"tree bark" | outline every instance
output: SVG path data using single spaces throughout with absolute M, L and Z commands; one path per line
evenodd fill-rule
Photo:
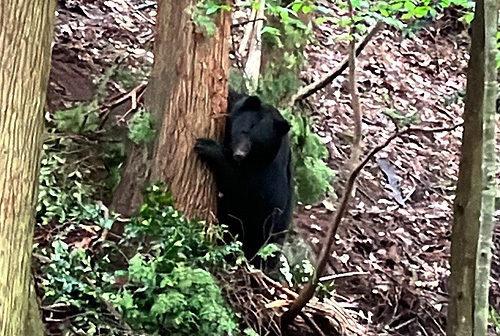
M 476 14 L 472 24 L 472 42 L 467 77 L 466 100 L 464 114 L 464 131 L 462 140 L 461 157 L 454 209 L 454 213 L 451 242 L 451 256 L 450 297 L 448 309 L 448 324 L 447 335 L 452 336 L 473 336 L 473 323 L 475 288 L 475 269 L 479 230 L 479 223 L 481 204 L 482 178 L 481 166 L 482 162 L 483 124 L 482 114 L 484 91 L 484 30 L 483 1 L 476 1 Z
M 151 181 L 161 180 L 165 182 L 176 198 L 178 208 L 184 211 L 191 218 L 195 217 L 213 222 L 216 207 L 215 186 L 212 175 L 205 166 L 200 163 L 193 150 L 196 138 L 201 137 L 220 138 L 224 128 L 224 117 L 227 107 L 227 78 L 229 61 L 228 52 L 228 44 L 230 24 L 230 12 L 221 10 L 216 16 L 217 34 L 212 38 L 196 32 L 195 27 L 186 9 L 196 4 L 199 0 L 184 0 L 168 1 L 164 0 L 158 2 L 158 33 L 155 43 L 155 62 L 146 97 L 146 105 L 154 116 L 158 126 L 159 132 L 154 151 Z
M 484 15 L 484 30 L 485 34 L 484 41 L 484 92 L 482 113 L 483 117 L 482 178 L 482 190 L 480 224 L 475 276 L 475 296 L 474 307 L 475 311 L 474 326 L 474 335 L 488 335 L 488 323 L 490 307 L 489 302 L 489 290 L 491 266 L 492 241 L 494 226 L 495 200 L 498 183 L 496 176 L 497 171 L 496 134 L 497 125 L 496 112 L 496 103 L 498 95 L 497 66 L 498 0 L 493 0 L 484 1 L 484 7 L 477 7 L 483 9 L 483 13 L 476 12 L 476 15 Z
M 0 335 L 26 335 L 30 329 L 26 328 L 27 322 L 39 325 L 40 314 L 28 314 L 30 291 L 30 270 L 35 208 L 38 182 L 39 160 L 42 145 L 41 136 L 43 129 L 43 110 L 49 74 L 51 44 L 56 0 L 42 1 L 1 1 L 0 7 L 0 189 Z
M 126 216 L 131 216 L 141 206 L 143 185 L 148 181 L 154 182 L 163 181 L 176 197 L 178 208 L 182 210 L 189 216 L 211 221 L 215 218 L 216 200 L 214 179 L 206 166 L 201 164 L 193 151 L 196 138 L 201 137 L 219 138 L 224 128 L 224 118 L 227 106 L 227 79 L 229 62 L 228 49 L 228 41 L 230 30 L 230 12 L 224 11 L 215 14 L 217 30 L 215 37 L 209 37 L 197 32 L 188 9 L 197 4 L 197 0 L 159 0 L 158 5 L 157 33 L 154 50 L 155 60 L 153 69 L 146 93 L 146 107 L 153 117 L 158 136 L 155 144 L 134 145 L 129 154 L 122 173 L 122 178 L 113 198 L 113 209 Z M 113 229 L 119 233 L 123 229 L 118 227 Z
M 37 295 L 35 288 L 34 281 L 33 277 L 30 277 L 30 286 L 28 302 L 28 310 L 25 328 L 24 336 L 44 336 L 45 332 L 45 326 L 41 318 L 41 313 L 39 307 Z

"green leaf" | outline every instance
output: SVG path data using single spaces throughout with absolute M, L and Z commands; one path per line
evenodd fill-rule
M 294 1 L 296 2 L 292 3 L 291 9 L 296 13 L 298 13 L 298 12 L 301 8 L 302 6 L 303 8 L 303 1 Z
M 264 26 L 262 29 L 261 34 L 268 34 L 277 36 L 281 35 L 279 29 L 272 27 L 268 26 Z
M 413 12 L 416 7 L 413 3 L 414 2 L 410 1 L 407 0 L 405 3 L 405 7 L 408 12 Z
M 426 7 L 422 6 L 420 7 L 416 7 L 414 11 L 414 15 L 419 18 L 421 18 L 427 15 L 429 11 L 429 7 Z
M 406 13 L 402 15 L 401 18 L 403 20 L 409 19 L 413 17 L 414 16 L 410 13 Z
M 208 7 L 205 14 L 210 15 L 218 11 L 220 7 L 221 6 L 215 5 L 211 5 L 213 6 Z
M 305 15 L 306 14 L 310 13 L 313 9 L 313 7 L 311 6 L 304 6 L 302 7 L 302 11 Z

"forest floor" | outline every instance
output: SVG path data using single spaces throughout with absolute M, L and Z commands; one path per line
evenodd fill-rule
M 450 234 L 454 188 L 458 174 L 461 127 L 452 128 L 462 122 L 463 101 L 458 92 L 465 90 L 469 40 L 467 34 L 452 16 L 457 13 L 447 12 L 412 36 L 403 37 L 401 32 L 386 28 L 377 33 L 360 55 L 357 74 L 363 113 L 364 153 L 385 140 L 394 130 L 393 124 L 384 112 L 390 109 L 405 114 L 417 113 L 421 121 L 417 128 L 449 128 L 443 132 L 416 132 L 398 138 L 362 171 L 355 196 L 337 234 L 333 254 L 329 264 L 333 274 L 346 274 L 335 282 L 337 300 L 349 303 L 358 314 L 358 320 L 369 328 L 368 335 L 444 335 L 448 287 Z M 75 103 L 94 99 L 98 86 L 93 79 L 102 76 L 108 68 L 123 69 L 148 68 L 152 62 L 151 44 L 154 38 L 155 2 L 111 0 L 68 0 L 61 3 L 56 22 L 52 67 L 47 103 L 50 111 L 62 109 Z M 346 71 L 323 90 L 309 97 L 317 130 L 330 150 L 330 166 L 337 171 L 335 193 L 340 196 L 347 176 L 347 160 L 349 156 L 352 136 L 352 115 Z M 306 48 L 310 67 L 301 75 L 307 82 L 316 80 L 336 67 L 347 55 L 347 42 L 339 38 L 346 32 L 333 26 L 323 25 L 314 29 L 318 43 Z M 334 215 L 335 201 L 328 200 L 314 206 L 300 206 L 295 216 L 295 227 L 316 251 Z M 500 228 L 497 224 L 491 284 L 491 304 L 500 312 Z M 377 162 L 388 158 L 400 182 L 401 200 L 394 196 Z M 125 93 L 126 89 L 111 81 L 106 87 L 110 97 Z

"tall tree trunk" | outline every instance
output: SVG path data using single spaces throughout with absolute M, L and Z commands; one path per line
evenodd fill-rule
M 498 96 L 497 69 L 497 58 L 498 4 L 498 0 L 486 0 L 484 4 L 483 11 L 485 28 L 484 47 L 484 64 L 485 68 L 483 108 L 482 112 L 483 118 L 482 177 L 482 197 L 479 236 L 476 264 L 475 298 L 474 307 L 475 311 L 474 324 L 474 335 L 488 335 L 489 299 L 489 283 L 491 267 L 492 241 L 494 226 L 495 200 L 498 183 L 496 176 L 497 171 L 496 134 L 497 125 L 496 112 L 496 103 Z M 475 15 L 480 15 L 478 11 Z
M 30 270 L 35 208 L 38 182 L 39 160 L 41 148 L 41 136 L 43 128 L 43 110 L 49 73 L 51 44 L 56 0 L 39 1 L 4 1 L 0 2 L 0 196 L 0 335 L 21 336 L 31 332 L 24 326 L 38 324 L 35 320 L 41 317 L 35 313 L 28 317 L 30 290 Z
M 195 27 L 186 9 L 197 4 L 198 0 L 185 0 L 167 1 L 163 0 L 158 3 L 158 33 L 155 43 L 155 63 L 146 98 L 148 109 L 155 115 L 160 131 L 155 147 L 153 168 L 151 180 L 165 181 L 176 197 L 178 207 L 191 217 L 213 220 L 216 196 L 212 175 L 205 166 L 200 164 L 193 150 L 196 137 L 221 137 L 224 125 L 224 116 L 227 106 L 228 43 L 230 24 L 230 12 L 226 11 L 219 12 L 216 17 L 217 32 L 214 37 L 208 37 L 196 32 Z
M 482 178 L 481 166 L 482 162 L 483 124 L 482 111 L 483 107 L 484 87 L 484 30 L 483 1 L 476 1 L 476 14 L 472 24 L 472 41 L 467 78 L 466 99 L 464 115 L 464 131 L 462 140 L 461 157 L 454 209 L 454 215 L 452 231 L 451 257 L 450 298 L 448 309 L 448 336 L 473 336 L 473 325 L 475 282 L 475 269 L 479 230 L 479 223 L 481 204 Z
M 224 127 L 224 118 L 227 102 L 227 79 L 229 62 L 228 51 L 228 41 L 230 29 L 230 11 L 221 11 L 213 15 L 217 29 L 215 36 L 208 37 L 197 31 L 189 13 L 199 0 L 159 0 L 158 5 L 157 34 L 154 48 L 155 62 L 146 94 L 146 108 L 152 113 L 158 135 L 154 148 L 150 145 L 135 145 L 129 155 L 122 174 L 122 180 L 115 193 L 113 204 L 115 209 L 122 214 L 131 215 L 140 205 L 142 200 L 141 193 L 143 185 L 148 179 L 152 182 L 164 181 L 176 198 L 178 208 L 183 210 L 189 216 L 212 221 L 215 214 L 215 185 L 212 177 L 205 165 L 200 164 L 193 151 L 196 137 L 220 137 Z

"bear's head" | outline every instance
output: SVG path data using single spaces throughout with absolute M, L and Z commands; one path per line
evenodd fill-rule
M 246 159 L 257 159 L 261 160 L 274 158 L 280 147 L 283 137 L 288 133 L 290 126 L 276 108 L 262 103 L 258 97 L 254 96 L 245 96 L 233 105 L 230 113 L 230 124 L 229 145 L 231 149 L 234 161 L 241 162 Z

